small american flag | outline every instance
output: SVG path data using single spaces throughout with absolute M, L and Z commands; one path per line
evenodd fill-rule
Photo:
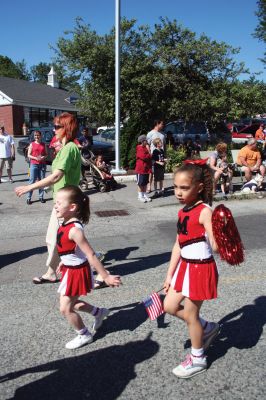
M 143 303 L 145 307 L 149 317 L 152 320 L 154 320 L 164 313 L 162 300 L 161 299 L 158 293 L 154 292 L 148 297 L 148 298 L 143 301 Z

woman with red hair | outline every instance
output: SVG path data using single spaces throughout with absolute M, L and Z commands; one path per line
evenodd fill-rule
M 78 186 L 80 180 L 81 162 L 80 152 L 74 141 L 77 135 L 78 129 L 78 123 L 76 118 L 73 114 L 67 113 L 63 113 L 55 117 L 54 122 L 54 128 L 57 139 L 62 143 L 62 148 L 57 154 L 52 164 L 52 172 L 50 175 L 43 179 L 30 185 L 20 186 L 15 189 L 16 194 L 20 197 L 27 192 L 49 186 L 53 186 L 53 197 L 55 200 L 55 196 L 58 190 L 68 185 L 74 185 Z M 48 268 L 47 272 L 40 277 L 33 278 L 34 284 L 50 283 L 54 283 L 58 281 L 56 275 L 56 269 L 60 261 L 56 247 L 56 237 L 58 226 L 58 222 L 54 208 L 53 209 L 47 231 L 46 240 L 48 252 L 48 256 L 46 264 Z

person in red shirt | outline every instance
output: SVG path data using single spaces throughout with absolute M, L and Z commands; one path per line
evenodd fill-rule
M 47 153 L 45 145 L 41 140 L 41 132 L 35 129 L 34 136 L 34 142 L 30 143 L 28 151 L 28 157 L 30 161 L 30 173 L 29 184 L 32 184 L 37 181 L 45 178 L 46 168 L 46 163 Z M 45 203 L 44 196 L 44 189 L 39 187 L 39 199 L 41 203 Z M 33 192 L 29 190 L 26 201 L 28 205 L 32 204 L 31 198 Z
M 144 203 L 152 201 L 150 200 L 152 199 L 148 197 L 146 192 L 147 190 L 147 185 L 149 181 L 149 175 L 152 170 L 151 165 L 151 156 L 147 142 L 147 139 L 145 135 L 140 135 L 138 138 L 138 144 L 136 148 L 136 164 L 135 171 L 137 176 L 138 192 L 138 200 Z
M 53 159 L 55 158 L 57 154 L 61 149 L 63 147 L 61 142 L 60 142 L 56 136 L 55 134 L 51 141 L 49 147 L 53 149 Z M 80 146 L 81 148 L 80 143 L 76 137 L 73 141 L 80 149 Z

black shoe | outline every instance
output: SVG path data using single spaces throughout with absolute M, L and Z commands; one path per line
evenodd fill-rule
M 159 192 L 155 192 L 151 197 L 151 199 L 155 199 L 160 197 L 160 196 Z
M 32 204 L 32 201 L 29 199 L 27 199 L 26 202 L 29 206 L 30 205 Z
M 42 203 L 46 203 L 46 200 L 42 199 L 40 199 L 41 204 Z

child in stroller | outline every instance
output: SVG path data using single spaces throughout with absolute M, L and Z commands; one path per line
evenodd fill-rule
M 82 189 L 87 189 L 89 184 L 92 183 L 99 191 L 104 192 L 111 190 L 114 190 L 117 186 L 117 181 L 115 180 L 108 167 L 103 160 L 103 156 L 101 155 L 96 156 L 90 151 L 85 153 L 81 152 L 82 174 L 83 178 L 80 185 Z

